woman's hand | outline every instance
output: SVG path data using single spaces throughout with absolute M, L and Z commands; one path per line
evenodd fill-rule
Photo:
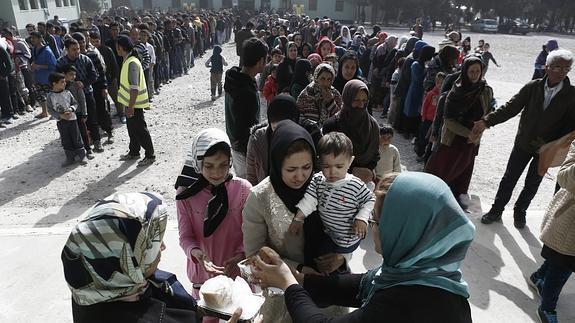
M 242 308 L 237 308 L 234 312 L 230 318 L 226 323 L 237 323 L 241 316 L 242 312 Z M 263 316 L 264 315 L 260 314 L 253 319 L 253 323 L 263 323 Z
M 342 254 L 329 253 L 331 254 L 326 254 L 319 257 L 315 259 L 316 264 L 318 269 L 321 273 L 327 274 L 331 273 L 336 270 L 340 267 L 345 263 L 345 259 Z
M 279 288 L 285 291 L 290 286 L 294 284 L 298 284 L 298 282 L 292 273 L 288 265 L 284 263 L 281 259 L 275 258 L 271 259 L 272 264 L 267 264 L 261 260 L 260 256 L 256 256 L 254 266 L 252 270 L 253 275 L 262 288 L 273 287 Z
M 220 275 L 224 274 L 225 267 L 217 266 L 214 264 L 212 262 L 207 255 L 206 255 L 199 249 L 193 249 L 191 253 L 193 257 L 197 259 L 198 263 L 203 267 L 206 272 L 212 276 Z
M 244 259 L 245 259 L 245 254 L 241 253 L 232 258 L 229 259 L 224 262 L 224 273 L 226 276 L 230 276 L 233 270 L 237 267 L 237 263 L 238 263 Z
M 324 102 L 328 102 L 334 99 L 334 98 L 333 94 L 330 88 L 326 88 L 328 89 L 321 89 L 321 92 L 322 98 Z

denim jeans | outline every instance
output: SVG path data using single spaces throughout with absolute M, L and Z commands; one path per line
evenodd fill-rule
M 232 154 L 233 168 L 235 173 L 237 177 L 245 179 L 247 179 L 247 166 L 246 153 L 237 151 L 236 150 L 232 150 Z
M 509 158 L 503 178 L 501 180 L 491 211 L 495 213 L 502 213 L 506 205 L 509 201 L 512 195 L 514 189 L 520 177 L 527 166 L 530 163 L 525 180 L 524 186 L 515 204 L 514 210 L 517 215 L 525 214 L 529 206 L 531 201 L 536 194 L 543 177 L 538 175 L 538 154 L 527 152 L 516 146 L 514 146 Z
M 572 270 L 566 267 L 554 263 L 548 260 L 545 260 L 541 267 L 537 271 L 536 277 L 543 280 L 541 295 L 542 299 L 541 304 L 541 308 L 545 311 L 555 311 L 559 296 L 563 287 L 569 278 L 572 272 Z

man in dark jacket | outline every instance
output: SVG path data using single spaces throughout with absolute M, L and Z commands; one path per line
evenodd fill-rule
M 240 61 L 239 65 L 240 69 L 243 65 L 243 60 L 244 56 L 242 54 L 242 48 L 244 41 L 255 36 L 254 32 L 251 30 L 255 27 L 254 26 L 252 22 L 248 22 L 245 27 L 238 31 L 235 36 L 236 52 L 236 54 L 240 57 Z
M 4 48 L 0 46 L 0 101 L 1 115 L 0 128 L 4 127 L 2 123 L 9 123 L 14 114 L 13 106 L 12 105 L 9 84 L 8 79 L 13 70 L 14 66 L 11 59 L 9 54 Z
M 504 122 L 521 113 L 521 117 L 513 149 L 509 158 L 505 173 L 501 181 L 493 204 L 490 211 L 483 216 L 481 222 L 487 224 L 500 220 L 504 209 L 510 199 L 518 180 L 529 163 L 530 164 L 526 177 L 524 187 L 515 204 L 514 211 L 514 226 L 520 229 L 524 227 L 526 222 L 526 212 L 532 199 L 535 195 L 543 178 L 538 173 L 538 150 L 545 144 L 559 138 L 575 129 L 575 87 L 571 85 L 567 76 L 573 62 L 573 54 L 566 50 L 558 50 L 549 54 L 546 63 L 546 77 L 529 82 L 509 101 L 499 109 L 487 115 L 475 124 L 472 135 L 479 136 L 485 129 Z
M 260 102 L 255 77 L 258 73 L 262 72 L 266 62 L 267 52 L 267 44 L 256 38 L 252 38 L 245 41 L 243 46 L 244 64 L 242 68 L 235 66 L 226 71 L 224 90 L 225 90 L 225 114 L 226 130 L 231 142 L 234 165 L 234 169 L 237 176 L 245 179 L 247 178 L 246 167 L 246 158 L 247 146 L 250 134 L 250 128 L 259 123 L 260 109 Z

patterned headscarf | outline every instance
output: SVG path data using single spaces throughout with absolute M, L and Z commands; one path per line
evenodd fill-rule
M 160 250 L 167 223 L 167 214 L 162 197 L 155 193 L 143 192 L 141 193 L 121 193 L 113 194 L 98 202 L 83 215 L 83 219 L 73 229 L 65 245 L 61 255 L 65 277 L 75 302 L 80 305 L 89 305 L 117 300 L 126 296 L 137 295 L 147 287 L 147 279 L 144 275 L 155 263 Z

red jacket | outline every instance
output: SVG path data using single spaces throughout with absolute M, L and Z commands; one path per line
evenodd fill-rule
M 278 87 L 276 79 L 271 76 L 273 75 L 269 75 L 266 80 L 263 90 L 263 94 L 266 99 L 267 103 L 269 104 L 273 98 L 273 97 L 277 95 Z
M 422 121 L 433 121 L 435 117 L 437 107 L 437 103 L 440 95 L 440 91 L 439 87 L 435 86 L 432 90 L 427 93 L 424 99 L 422 110 L 421 115 L 422 113 Z

